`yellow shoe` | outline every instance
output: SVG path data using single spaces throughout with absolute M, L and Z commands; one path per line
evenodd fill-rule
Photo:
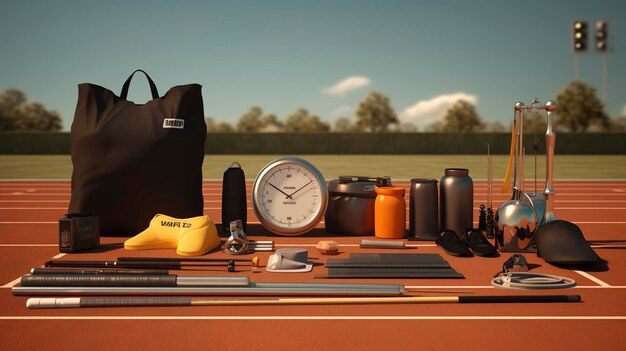
M 124 248 L 130 250 L 176 248 L 177 254 L 184 256 L 197 256 L 202 255 L 214 248 L 220 245 L 220 240 L 217 234 L 217 229 L 211 218 L 205 215 L 196 217 L 180 219 L 161 214 L 157 214 L 151 221 L 149 227 L 140 233 L 124 242 Z

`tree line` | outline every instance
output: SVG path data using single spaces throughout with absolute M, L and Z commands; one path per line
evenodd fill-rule
M 41 103 L 35 102 L 27 102 L 25 93 L 17 89 L 8 89 L 0 94 L 0 131 L 60 131 L 62 128 L 62 121 L 58 112 L 46 109 Z
M 261 107 L 255 106 L 246 111 L 234 125 L 224 122 L 218 122 L 209 116 L 206 120 L 208 132 L 224 133 L 235 132 L 313 132 L 364 133 L 398 132 L 413 133 L 419 131 L 415 124 L 408 122 L 400 122 L 389 98 L 379 92 L 372 92 L 358 105 L 354 118 L 340 117 L 332 125 L 304 108 L 299 109 L 291 114 L 283 122 L 274 114 L 265 114 Z M 626 115 L 611 120 L 604 110 L 604 105 L 599 99 L 594 88 L 581 81 L 573 81 L 554 97 L 559 104 L 559 111 L 556 116 L 553 126 L 558 132 L 626 132 Z M 465 100 L 459 100 L 450 107 L 443 118 L 423 128 L 423 132 L 462 133 L 491 132 L 508 132 L 511 126 L 506 126 L 501 122 L 486 122 L 480 117 L 472 103 Z M 531 132 L 544 132 L 548 126 L 545 115 L 538 112 L 533 112 L 525 115 L 525 130 Z
M 234 125 L 226 122 L 219 122 L 210 116 L 206 118 L 207 132 L 226 133 L 234 132 L 253 133 L 261 132 L 310 133 L 336 132 L 341 133 L 374 133 L 397 132 L 413 133 L 419 131 L 414 123 L 400 121 L 388 97 L 379 92 L 371 92 L 357 107 L 354 118 L 339 117 L 332 125 L 317 115 L 310 112 L 305 108 L 299 108 L 282 120 L 272 113 L 264 113 L 261 107 L 253 106 L 241 116 Z M 611 120 L 604 110 L 604 105 L 597 96 L 595 89 L 582 81 L 572 81 L 555 98 L 560 107 L 554 122 L 554 128 L 561 132 L 626 132 L 626 115 Z M 21 90 L 9 89 L 0 94 L 0 131 L 60 131 L 62 127 L 61 118 L 57 112 L 45 108 L 40 102 L 27 102 L 26 96 Z M 423 132 L 447 132 L 464 133 L 487 132 L 507 132 L 511 127 L 500 122 L 487 123 L 479 116 L 474 105 L 466 100 L 459 100 L 448 109 L 442 120 L 433 123 L 423 128 Z M 535 132 L 545 131 L 547 122 L 545 116 L 537 112 L 526 115 L 525 130 Z

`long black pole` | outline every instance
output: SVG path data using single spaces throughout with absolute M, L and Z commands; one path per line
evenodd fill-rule
M 277 298 L 255 299 L 204 299 L 180 298 L 50 298 L 29 298 L 25 306 L 32 309 L 51 308 L 119 307 L 177 306 L 205 306 L 228 305 L 316 305 L 343 304 L 394 304 L 457 303 L 557 303 L 578 302 L 582 301 L 580 295 L 514 295 L 510 296 L 464 296 L 430 297 L 376 297 L 314 298 Z

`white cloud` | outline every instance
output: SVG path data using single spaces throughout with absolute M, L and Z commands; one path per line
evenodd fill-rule
M 348 92 L 359 89 L 368 85 L 371 83 L 370 79 L 366 77 L 362 76 L 351 76 L 342 80 L 334 85 L 323 90 L 324 93 L 331 95 L 339 96 L 343 95 Z
M 456 93 L 440 95 L 428 100 L 419 101 L 413 105 L 405 108 L 401 114 L 401 118 L 405 121 L 414 123 L 420 126 L 424 126 L 440 120 L 444 117 L 446 112 L 453 104 L 459 100 L 465 100 L 473 104 L 476 104 L 478 100 L 477 96 L 462 92 L 456 92 Z
M 353 108 L 347 105 L 343 105 L 336 108 L 331 112 L 331 116 L 335 118 L 342 117 L 348 117 L 352 114 Z

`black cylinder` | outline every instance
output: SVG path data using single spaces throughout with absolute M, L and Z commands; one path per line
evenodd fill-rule
M 239 163 L 233 162 L 229 168 L 224 172 L 222 188 L 222 232 L 227 235 L 230 235 L 229 226 L 230 222 L 236 220 L 241 220 L 243 225 L 244 232 L 247 232 L 247 208 L 246 187 L 245 174 Z
M 340 176 L 339 179 L 331 180 L 328 186 L 329 198 L 327 209 L 325 213 L 325 227 L 328 232 L 344 235 L 357 235 L 361 236 L 374 235 L 375 223 L 374 225 L 375 202 L 377 194 L 375 192 L 376 182 L 369 177 L 361 176 Z
M 433 179 L 411 179 L 409 207 L 409 237 L 413 237 L 419 240 L 435 240 L 439 233 L 438 214 L 438 199 L 437 180 Z
M 473 184 L 472 180 L 469 176 L 469 170 L 461 168 L 447 168 L 440 182 L 440 231 L 453 230 L 459 237 L 463 238 L 466 231 L 473 227 Z

